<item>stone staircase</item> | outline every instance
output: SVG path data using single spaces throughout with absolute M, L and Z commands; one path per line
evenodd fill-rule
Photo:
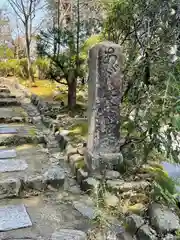
M 82 194 L 75 181 L 71 176 L 68 168 L 64 167 L 64 160 L 57 143 L 54 138 L 42 124 L 40 117 L 37 111 L 26 98 L 17 91 L 11 89 L 8 85 L 1 83 L 0 88 L 0 240 L 20 239 L 43 240 L 69 240 L 73 239 L 78 240 L 83 240 L 87 239 L 87 231 L 93 224 L 74 207 L 73 202 L 85 201 L 89 201 L 88 197 Z

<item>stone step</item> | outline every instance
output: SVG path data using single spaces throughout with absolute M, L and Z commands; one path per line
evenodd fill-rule
M 8 150 L 9 149 L 6 150 L 0 149 L 0 159 L 8 159 L 15 158 L 17 155 L 16 150 L 12 149 Z
M 5 93 L 10 94 L 10 92 L 9 88 L 8 88 L 4 86 L 2 87 L 0 87 L 0 93 Z
M 77 239 L 86 240 L 87 238 L 85 231 L 88 231 L 93 225 L 75 209 L 71 203 L 71 199 L 79 200 L 80 196 L 75 197 L 71 195 L 67 195 L 67 193 L 62 191 L 58 193 L 47 192 L 45 196 L 32 197 L 24 199 L 16 199 L 2 200 L 0 203 L 0 239 L 18 239 L 41 240 L 56 240 L 63 239 L 70 240 Z M 59 199 L 64 198 L 64 201 Z
M 31 119 L 27 117 L 6 117 L 0 116 L 0 124 L 5 123 L 30 123 L 31 121 Z
M 0 106 L 20 106 L 21 105 L 20 102 L 15 99 L 5 98 L 4 99 L 0 99 Z
M 27 114 L 23 109 L 24 108 L 18 107 L 1 107 L 0 110 L 0 123 L 21 123 L 30 122 L 30 119 Z
M 52 164 L 52 160 L 49 159 L 48 155 L 41 145 L 24 145 L 13 149 L 1 148 L 0 151 L 0 199 L 12 197 L 17 197 L 21 195 L 25 192 L 31 190 L 35 190 L 39 192 L 46 190 L 49 184 L 50 185 L 58 189 L 62 187 L 64 183 L 65 178 L 65 174 L 62 168 L 57 165 L 59 160 L 54 158 L 53 162 L 54 166 Z M 12 155 L 9 154 L 12 153 Z
M 41 143 L 45 143 L 43 135 L 43 133 L 37 130 L 33 125 L 29 124 L 0 124 L 0 146 L 7 146 L 20 145 L 28 143 L 32 143 L 36 144 Z
M 11 93 L 6 93 L 0 92 L 0 99 L 3 98 L 7 98 L 8 100 L 8 98 L 12 99 L 16 99 L 16 96 L 9 94 Z
M 6 231 L 13 230 L 21 228 L 30 227 L 32 226 L 32 223 L 24 205 L 22 204 L 18 205 L 13 205 L 1 206 L 0 209 L 0 214 L 1 218 L 0 223 L 0 231 Z

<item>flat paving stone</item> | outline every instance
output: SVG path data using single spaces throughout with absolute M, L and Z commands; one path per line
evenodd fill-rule
M 55 192 L 51 191 L 47 191 L 42 195 L 34 197 L 23 198 L 19 199 L 18 198 L 14 199 L 5 199 L 0 201 L 0 206 L 9 205 L 15 205 L 24 204 L 29 215 L 32 223 L 32 227 L 13 230 L 4 232 L 0 232 L 0 239 L 29 239 L 37 240 L 40 236 L 44 240 L 51 240 L 52 235 L 55 231 L 59 232 L 63 229 L 74 229 L 87 232 L 89 228 L 91 228 L 93 223 L 87 219 L 82 216 L 72 207 L 71 200 L 74 199 L 77 201 L 83 197 L 81 196 L 75 196 L 67 193 L 62 190 L 62 191 Z
M 22 160 L 12 159 L 8 160 L 10 159 L 3 159 L 5 160 L 0 160 L 0 172 L 2 173 L 7 172 L 22 171 L 23 171 L 28 168 L 28 163 L 27 165 L 26 161 Z
M 17 155 L 16 150 L 12 149 L 8 150 L 0 150 L 0 161 L 2 159 L 15 158 Z
M 0 207 L 0 231 L 7 231 L 22 228 L 28 227 L 32 226 L 32 223 L 24 205 L 22 204 L 20 205 L 15 205 Z
M 18 132 L 16 128 L 8 127 L 0 127 L 0 134 L 16 134 Z
M 28 116 L 26 112 L 25 112 L 23 108 L 17 106 L 15 107 L 1 107 L 0 110 L 0 118 L 6 118 L 21 117 L 26 117 Z

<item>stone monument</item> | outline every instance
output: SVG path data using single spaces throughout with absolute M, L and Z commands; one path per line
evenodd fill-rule
M 103 42 L 92 47 L 89 53 L 89 69 L 88 92 L 88 131 L 87 154 L 85 159 L 87 167 L 90 171 L 107 168 L 112 169 L 123 160 L 120 151 L 120 106 L 122 82 L 121 65 L 122 67 L 122 56 L 120 46 L 116 44 L 109 42 Z

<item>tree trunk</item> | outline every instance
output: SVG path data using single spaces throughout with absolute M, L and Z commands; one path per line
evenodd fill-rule
M 27 57 L 28 71 L 28 77 L 31 81 L 32 82 L 34 83 L 35 81 L 34 82 L 34 77 L 32 69 L 32 67 L 30 55 L 30 45 L 29 32 L 29 28 L 28 23 L 26 20 L 25 26 L 25 30 L 26 46 L 26 53 Z
M 28 70 L 28 76 L 32 83 L 33 82 L 34 83 L 35 82 L 33 73 L 31 61 L 30 56 L 27 56 Z
M 68 83 L 68 106 L 71 110 L 72 109 L 76 106 L 76 89 L 77 81 L 78 80 L 74 79 Z

